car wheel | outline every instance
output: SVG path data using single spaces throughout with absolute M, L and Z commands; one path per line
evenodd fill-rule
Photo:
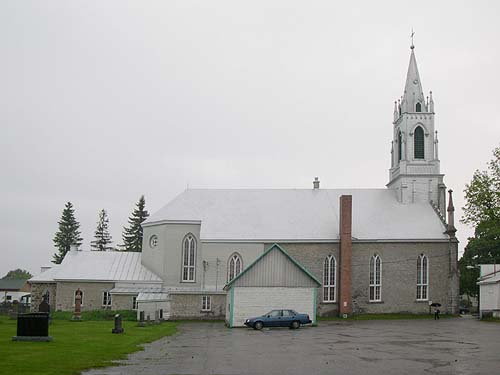
M 298 321 L 293 321 L 291 325 L 291 328 L 294 329 L 298 329 L 300 326 L 300 322 Z
M 263 327 L 263 323 L 259 321 L 255 323 L 253 328 L 256 330 L 261 330 Z

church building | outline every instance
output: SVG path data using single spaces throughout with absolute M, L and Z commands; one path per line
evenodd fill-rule
M 403 95 L 394 105 L 392 129 L 387 128 L 387 134 L 393 134 L 387 187 L 376 189 L 323 189 L 317 177 L 311 189 L 187 189 L 143 223 L 144 236 L 142 253 L 71 251 L 61 264 L 32 278 L 33 310 L 44 299 L 56 310 L 72 310 L 77 288 L 84 293 L 82 309 L 136 309 L 152 319 L 208 318 L 225 319 L 229 326 L 241 326 L 245 318 L 263 314 L 272 309 L 293 309 L 313 317 L 367 313 L 428 313 L 430 302 L 441 303 L 441 312 L 456 313 L 458 308 L 457 242 L 451 189 L 447 194 L 440 167 L 433 97 L 424 95 L 412 44 L 408 70 Z

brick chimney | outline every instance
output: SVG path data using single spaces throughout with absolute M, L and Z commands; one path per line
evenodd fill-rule
M 320 185 L 320 182 L 318 177 L 315 177 L 314 181 L 313 182 L 313 189 L 315 190 L 319 189 Z
M 352 314 L 351 291 L 351 270 L 352 248 L 352 195 L 342 195 L 339 202 L 340 212 L 340 226 L 339 230 L 340 236 L 340 275 L 339 279 L 340 283 L 339 304 L 339 315 Z

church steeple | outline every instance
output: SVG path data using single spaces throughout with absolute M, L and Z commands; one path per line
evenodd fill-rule
M 410 59 L 406 80 L 401 106 L 401 113 L 428 112 L 427 106 L 423 92 L 422 86 L 414 52 L 414 47 L 412 43 Z
M 440 164 L 437 151 L 437 137 L 434 126 L 434 104 L 432 92 L 427 100 L 424 95 L 415 56 L 414 44 L 412 40 L 410 58 L 403 95 L 394 108 L 393 117 L 393 139 L 391 149 L 391 159 L 390 178 L 387 187 L 395 191 L 399 201 L 404 204 L 431 202 L 444 216 L 445 212 L 445 186 L 443 182 L 443 176 L 440 172 Z

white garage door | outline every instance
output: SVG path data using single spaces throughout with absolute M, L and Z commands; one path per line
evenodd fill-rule
M 315 307 L 315 288 L 275 287 L 234 287 L 231 292 L 233 293 L 231 310 L 234 308 L 233 315 L 233 326 L 244 326 L 244 321 L 248 318 L 262 315 L 274 309 L 292 309 L 300 313 L 308 314 L 314 324 L 316 320 L 314 315 Z

